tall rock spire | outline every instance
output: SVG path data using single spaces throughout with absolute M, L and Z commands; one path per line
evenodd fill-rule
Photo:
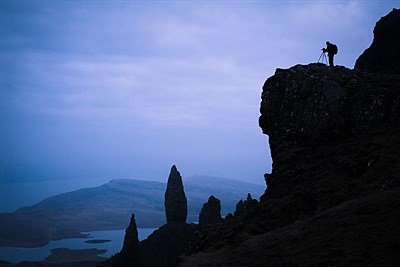
M 121 253 L 132 254 L 136 253 L 138 250 L 139 244 L 138 233 L 135 218 L 135 216 L 132 212 L 130 223 L 128 227 L 127 229 L 126 227 L 123 245 L 121 252 Z
M 123 246 L 120 252 L 115 254 L 109 259 L 103 262 L 97 264 L 96 267 L 142 267 L 141 258 L 141 254 L 139 244 L 138 233 L 135 218 L 135 216 L 132 212 L 130 223 L 126 229 L 124 239 Z
M 167 187 L 165 194 L 165 204 L 166 216 L 167 222 L 186 222 L 187 214 L 187 200 L 185 195 L 181 176 L 175 165 L 173 165 L 170 172 L 168 180 Z

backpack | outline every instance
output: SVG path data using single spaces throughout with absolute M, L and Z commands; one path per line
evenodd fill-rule
M 333 44 L 332 47 L 332 51 L 334 55 L 335 53 L 335 56 L 338 52 L 338 48 L 336 44 Z

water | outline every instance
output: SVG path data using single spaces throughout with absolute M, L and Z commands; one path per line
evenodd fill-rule
M 51 249 L 59 248 L 78 249 L 90 249 L 95 248 L 101 250 L 107 250 L 107 252 L 98 256 L 108 258 L 121 250 L 125 233 L 125 230 L 108 230 L 106 231 L 100 231 L 84 232 L 82 233 L 91 235 L 86 239 L 80 238 L 64 239 L 55 241 L 51 241 L 46 246 L 34 248 L 3 247 L 0 247 L 0 259 L 14 263 L 18 263 L 22 261 L 41 261 L 51 254 Z M 156 228 L 138 228 L 139 239 L 140 241 L 146 239 Z M 100 243 L 87 243 L 84 241 L 96 240 L 110 240 L 110 242 Z

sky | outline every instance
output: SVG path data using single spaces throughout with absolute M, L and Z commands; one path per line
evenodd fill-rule
M 263 174 L 271 171 L 271 161 L 267 137 L 258 126 L 260 99 L 263 82 L 274 73 L 276 68 L 288 68 L 297 64 L 309 64 L 317 61 L 327 40 L 338 45 L 339 50 L 334 63 L 353 69 L 356 58 L 372 43 L 374 25 L 380 18 L 399 6 L 399 1 L 148 1 L 0 1 L 0 177 L 0 210 L 8 210 L 37 200 L 42 196 L 83 187 L 100 185 L 114 178 L 130 178 L 166 182 L 172 164 L 176 164 L 183 176 L 206 175 L 225 177 L 264 185 Z

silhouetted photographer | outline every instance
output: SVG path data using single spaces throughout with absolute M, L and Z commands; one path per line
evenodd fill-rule
M 329 63 L 330 66 L 334 66 L 333 60 L 334 56 L 335 55 L 336 55 L 338 51 L 338 47 L 334 44 L 333 44 L 328 41 L 326 43 L 327 47 L 326 48 L 322 48 L 323 53 L 328 53 Z

